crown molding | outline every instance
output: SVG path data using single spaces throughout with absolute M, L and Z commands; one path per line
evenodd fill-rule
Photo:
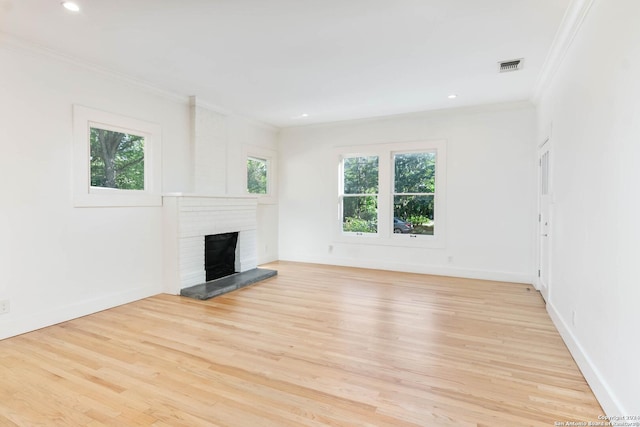
M 225 116 L 233 113 L 229 110 L 216 104 L 201 100 L 202 99 L 198 96 L 193 95 L 188 97 L 190 107 L 196 107 L 205 109 Z
M 579 31 L 595 0 L 572 0 L 567 9 L 544 63 L 532 93 L 531 100 L 534 104 L 537 104 L 542 94 L 551 83 L 555 74 L 562 63 L 575 37 Z
M 54 49 L 0 31 L 0 44 L 19 52 L 27 52 L 38 56 L 42 56 L 81 68 L 111 79 L 117 80 L 132 86 L 138 87 L 170 100 L 181 103 L 188 103 L 188 97 L 160 88 L 140 79 L 132 77 L 126 74 L 96 64 L 72 55 L 66 54 Z
M 347 126 L 358 125 L 373 122 L 396 120 L 410 118 L 423 118 L 457 116 L 506 111 L 510 111 L 536 108 L 529 98 L 524 100 L 510 101 L 447 108 L 417 111 L 402 113 L 341 120 L 313 123 L 303 125 L 285 126 L 281 128 L 282 131 L 317 128 Z
M 202 99 L 198 96 L 189 96 L 189 106 L 192 107 L 202 108 L 206 110 L 211 111 L 224 116 L 233 116 L 253 126 L 269 131 L 278 132 L 281 128 L 273 125 L 253 118 L 248 115 L 236 112 L 216 104 L 214 104 Z
M 33 55 L 47 57 L 100 75 L 104 77 L 119 81 L 132 86 L 137 87 L 171 101 L 187 105 L 196 105 L 216 112 L 226 116 L 231 115 L 242 118 L 248 123 L 273 131 L 279 131 L 279 128 L 268 123 L 263 122 L 248 115 L 242 114 L 204 100 L 199 97 L 187 96 L 150 84 L 144 80 L 132 77 L 124 73 L 118 72 L 90 62 L 75 56 L 69 55 L 25 39 L 20 38 L 4 32 L 0 31 L 0 47 L 6 47 L 18 52 L 25 52 Z

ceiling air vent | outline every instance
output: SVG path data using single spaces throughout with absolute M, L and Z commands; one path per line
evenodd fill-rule
M 499 72 L 507 72 L 516 71 L 522 69 L 523 63 L 523 58 L 519 58 L 521 59 L 517 59 L 504 61 L 499 62 Z

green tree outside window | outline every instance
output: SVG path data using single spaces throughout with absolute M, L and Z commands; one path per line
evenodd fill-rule
M 434 226 L 435 198 L 436 185 L 435 181 L 436 171 L 436 152 L 417 152 L 415 153 L 404 153 L 394 154 L 394 190 L 393 201 L 394 217 L 398 218 L 411 224 L 412 226 L 411 234 L 418 234 L 433 235 Z
M 378 227 L 377 219 L 378 213 L 378 186 L 379 158 L 375 155 L 365 157 L 348 157 L 343 160 L 343 169 L 344 173 L 343 180 L 344 190 L 343 188 L 342 210 L 343 232 L 377 233 Z
M 144 190 L 144 137 L 136 135 L 103 129 L 90 127 L 90 185 L 94 187 L 100 187 L 131 190 Z
M 267 175 L 268 170 L 267 160 L 251 157 L 247 158 L 247 192 L 250 194 L 268 194 Z

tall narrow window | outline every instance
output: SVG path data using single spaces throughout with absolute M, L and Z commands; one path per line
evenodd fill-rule
M 541 195 L 549 195 L 549 151 L 546 151 L 542 156 L 540 161 L 541 171 L 540 178 L 541 176 Z
M 264 159 L 252 157 L 247 157 L 247 192 L 250 194 L 268 194 L 268 161 Z
M 393 222 L 393 233 L 398 233 L 430 235 L 434 234 L 435 217 L 436 167 L 436 152 L 413 152 L 409 153 L 394 153 L 393 157 L 394 161 Z
M 342 228 L 343 232 L 360 234 L 365 233 L 378 233 L 378 200 L 379 160 L 378 156 L 344 157 L 342 164 L 342 191 L 341 197 L 342 219 Z
M 145 186 L 144 177 L 144 160 L 145 155 L 144 148 L 145 136 L 110 130 L 91 126 L 90 131 L 90 186 L 95 187 L 132 190 L 144 190 Z

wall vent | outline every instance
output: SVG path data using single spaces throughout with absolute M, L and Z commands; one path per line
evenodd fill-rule
M 521 70 L 523 66 L 523 58 L 519 58 L 521 59 L 516 59 L 504 61 L 499 62 L 499 72 L 508 72 Z

